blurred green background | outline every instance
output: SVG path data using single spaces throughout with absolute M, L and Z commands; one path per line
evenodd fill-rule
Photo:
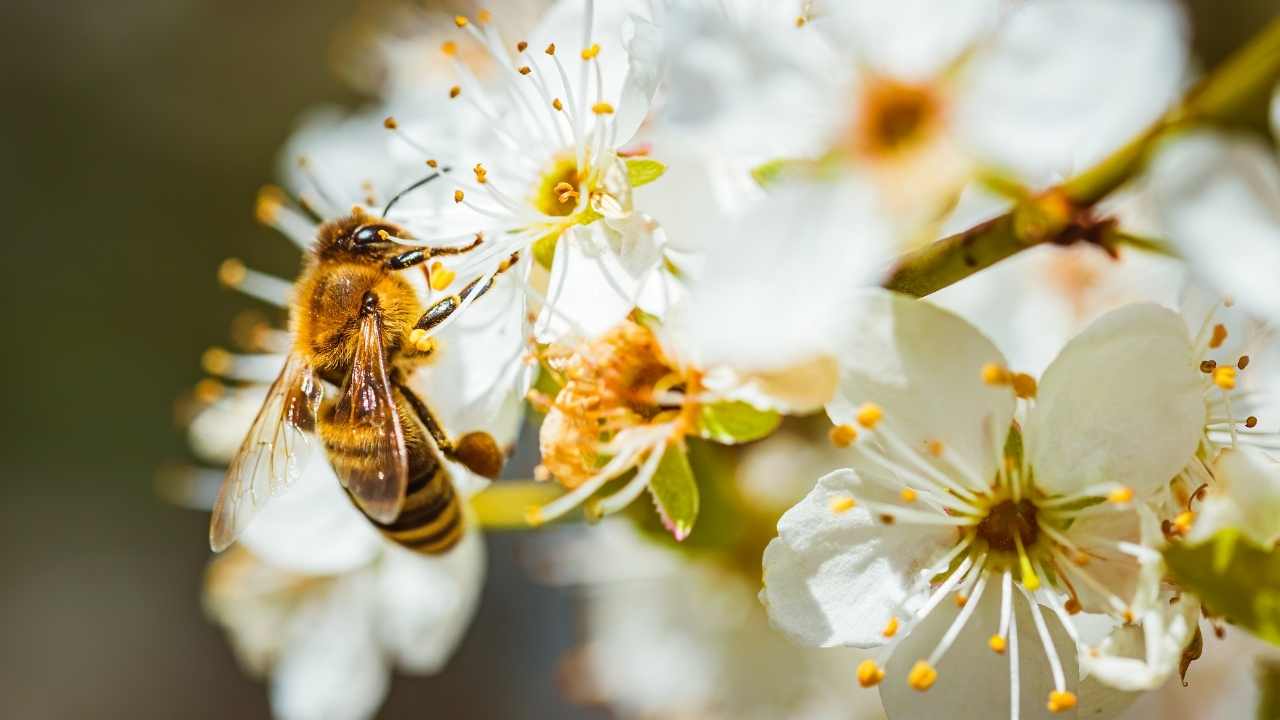
M 174 401 L 199 378 L 199 354 L 211 344 L 225 342 L 231 318 L 251 303 L 217 287 L 214 270 L 226 256 L 246 257 L 257 267 L 290 276 L 298 262 L 289 244 L 252 222 L 255 189 L 274 175 L 276 153 L 299 113 L 315 103 L 360 101 L 337 81 L 328 64 L 331 36 L 354 11 L 355 0 L 276 0 L 267 4 L 221 0 L 136 0 L 119 4 L 77 0 L 6 0 L 0 11 L 0 97 L 0 201 L 3 205 L 4 337 L 0 528 L 0 716 L 18 718 L 267 717 L 264 687 L 241 674 L 219 630 L 205 621 L 199 603 L 200 574 L 208 557 L 205 514 L 167 506 L 152 490 L 157 467 L 186 457 L 184 436 L 173 422 Z M 532 584 L 517 566 L 518 543 L 509 536 L 490 538 L 490 577 L 479 616 L 456 658 L 440 677 L 396 679 L 384 717 L 561 717 L 597 715 L 565 706 L 556 689 L 557 660 L 575 639 L 570 597 Z M 1280 10 L 1274 0 L 1195 0 L 1196 46 L 1209 65 Z

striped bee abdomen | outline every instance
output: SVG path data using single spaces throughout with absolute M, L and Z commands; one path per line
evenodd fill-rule
M 433 460 L 428 468 L 410 477 L 403 508 L 397 519 L 388 524 L 374 523 L 385 536 L 397 543 L 414 551 L 429 554 L 443 553 L 456 545 L 462 536 L 463 524 L 461 505 L 443 465 Z

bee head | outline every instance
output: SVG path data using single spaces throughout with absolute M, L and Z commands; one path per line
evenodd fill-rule
M 408 231 L 390 222 L 356 209 L 352 214 L 325 224 L 320 230 L 317 250 L 319 254 L 328 256 L 365 259 L 381 259 L 395 254 L 402 249 L 396 241 L 410 238 Z

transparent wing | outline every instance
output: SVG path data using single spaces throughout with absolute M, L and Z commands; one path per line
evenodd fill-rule
M 308 364 L 298 354 L 291 354 L 269 390 L 264 402 L 245 439 L 228 469 L 214 506 L 210 529 L 210 545 L 215 552 L 223 550 L 236 540 L 262 505 L 289 486 L 299 476 L 310 454 L 309 441 L 323 397 L 323 387 Z
M 404 501 L 408 471 L 407 453 L 399 416 L 385 364 L 380 317 L 376 311 L 362 316 L 359 332 L 359 341 L 349 378 L 333 410 L 332 432 L 347 432 L 352 443 L 358 450 L 357 456 L 333 463 L 337 475 L 365 513 L 379 522 L 389 523 L 398 516 Z

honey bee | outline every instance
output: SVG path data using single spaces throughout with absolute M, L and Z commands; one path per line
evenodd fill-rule
M 406 379 L 436 351 L 429 334 L 473 295 L 478 298 L 491 288 L 497 275 L 518 262 L 518 253 L 506 258 L 482 285 L 482 277 L 424 309 L 415 288 L 399 271 L 421 265 L 432 257 L 470 252 L 484 241 L 479 235 L 471 245 L 450 248 L 406 247 L 409 232 L 393 223 L 355 208 L 350 215 L 323 224 L 294 289 L 289 316 L 294 344 L 224 479 L 211 518 L 210 543 L 215 552 L 230 546 L 248 525 L 259 507 L 299 477 L 312 433 L 318 435 L 337 476 L 354 504 L 388 538 L 415 551 L 433 554 L 453 548 L 463 533 L 461 506 L 442 457 L 456 461 L 480 475 L 493 478 L 500 472 L 504 457 L 490 434 L 475 431 L 452 441 L 423 399 L 407 386 Z M 325 386 L 341 388 L 336 400 L 325 402 Z

